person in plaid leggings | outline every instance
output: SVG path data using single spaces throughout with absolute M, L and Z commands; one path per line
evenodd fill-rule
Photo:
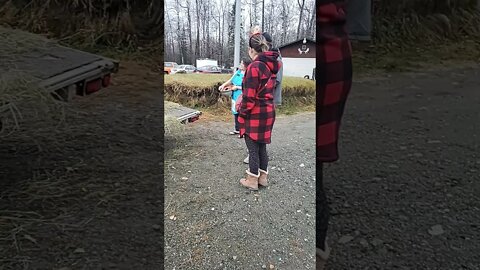
M 352 70 L 351 47 L 345 27 L 346 22 L 345 9 L 345 1 L 320 0 L 317 5 L 317 41 L 316 74 L 317 92 L 316 99 L 316 160 L 317 164 L 316 179 L 316 269 L 324 269 L 326 261 L 329 255 L 329 250 L 326 240 L 329 215 L 326 195 L 323 186 L 323 163 L 338 161 L 338 145 L 339 129 L 345 106 L 352 82 Z
M 238 120 L 240 125 L 240 136 L 244 137 L 249 153 L 249 168 L 246 172 L 247 176 L 239 181 L 241 185 L 252 190 L 258 190 L 258 185 L 265 186 L 268 184 L 267 178 L 268 172 L 268 157 L 266 149 L 266 145 L 271 143 L 271 139 L 272 131 L 275 120 L 274 89 L 276 84 L 275 79 L 275 75 L 279 70 L 281 65 L 278 61 L 278 52 L 268 51 L 269 47 L 265 38 L 260 32 L 254 32 L 249 41 L 249 48 L 248 53 L 252 60 L 246 71 L 242 85 L 242 98 L 240 107 Z

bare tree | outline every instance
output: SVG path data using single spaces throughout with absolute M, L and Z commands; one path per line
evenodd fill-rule
M 192 17 L 190 9 L 191 1 L 192 0 L 186 0 L 186 1 L 185 5 L 179 4 L 178 2 L 178 5 L 186 10 L 187 26 L 188 30 L 189 46 L 190 62 L 193 63 L 194 61 L 195 55 L 193 52 L 192 32 Z
M 280 19 L 282 23 L 282 28 L 285 30 L 282 32 L 281 41 L 282 43 L 286 43 L 287 34 L 288 24 L 289 21 L 288 20 L 289 15 L 287 2 L 286 0 L 282 0 L 281 5 L 281 10 Z
M 201 0 L 195 0 L 196 4 L 196 20 L 197 18 L 196 25 L 197 29 L 196 34 L 195 55 L 195 59 L 199 58 L 200 54 L 201 56 L 200 45 L 200 6 Z
M 180 61 L 194 63 L 197 58 L 213 58 L 219 61 L 219 65 L 231 65 L 233 60 L 233 30 L 234 0 L 167 0 L 165 8 L 165 61 Z M 251 26 L 258 25 L 263 20 L 263 30 L 268 32 L 273 36 L 275 47 L 290 42 L 304 36 L 309 37 L 315 37 L 315 5 L 314 0 L 298 0 L 294 2 L 287 0 L 244 0 L 242 10 L 241 56 L 246 56 L 248 36 Z
M 304 10 L 305 4 L 305 0 L 301 0 L 303 2 L 300 2 L 300 0 L 296 0 L 299 6 L 300 10 L 300 14 L 299 19 L 297 30 L 297 39 L 301 38 L 300 37 L 300 34 L 302 22 Z

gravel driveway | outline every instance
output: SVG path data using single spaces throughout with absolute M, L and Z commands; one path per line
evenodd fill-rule
M 241 162 L 246 157 L 246 148 L 243 140 L 228 134 L 233 124 L 220 122 L 197 122 L 188 127 L 184 142 L 188 142 L 175 150 L 167 152 L 165 174 L 165 269 L 263 269 L 312 269 L 314 265 L 314 218 L 315 172 L 314 149 L 315 141 L 314 112 L 287 117 L 277 117 L 272 142 L 268 149 L 270 156 L 270 186 L 257 192 L 251 192 L 241 187 L 238 181 L 245 173 L 247 166 Z
M 357 80 L 354 85 L 345 116 L 341 144 L 341 161 L 327 166 L 325 182 L 332 212 L 329 240 L 333 249 L 328 269 L 480 269 L 480 175 L 480 88 L 480 67 L 389 75 L 381 78 Z M 245 153 L 243 141 L 224 135 L 230 129 L 230 123 L 196 123 L 188 127 L 183 145 L 167 153 L 165 176 L 166 189 L 165 194 L 166 269 L 270 269 L 314 269 L 314 114 L 304 114 L 279 118 L 275 127 L 274 141 L 269 149 L 272 157 L 272 186 L 255 193 L 247 192 L 237 183 L 246 166 L 241 163 Z
M 423 73 L 392 75 L 381 79 L 370 79 L 355 83 L 351 98 L 348 103 L 342 135 L 341 161 L 326 167 L 326 186 L 332 209 L 330 240 L 334 249 L 328 269 L 480 269 L 480 172 L 480 67 L 449 70 L 427 71 Z

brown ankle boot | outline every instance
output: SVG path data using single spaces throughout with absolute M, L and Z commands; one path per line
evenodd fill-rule
M 330 254 L 330 250 L 327 244 L 325 242 L 325 250 L 322 250 L 318 248 L 316 248 L 316 270 L 323 270 L 325 269 L 325 265 Z
M 240 180 L 240 184 L 245 187 L 251 190 L 258 190 L 258 179 L 260 175 L 261 174 L 256 175 L 252 174 L 249 170 L 246 171 L 247 175 L 246 178 L 243 178 Z
M 265 187 L 268 186 L 267 175 L 268 177 L 268 171 L 265 171 L 260 169 L 259 171 L 260 175 L 258 180 L 258 184 Z

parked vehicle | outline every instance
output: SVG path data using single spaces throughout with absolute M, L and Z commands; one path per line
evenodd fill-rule
M 177 68 L 178 66 L 178 64 L 174 62 L 165 62 L 164 65 L 164 73 L 166 74 L 170 74 L 172 69 Z
M 185 73 L 193 73 L 197 70 L 195 66 L 191 65 L 180 65 L 176 68 L 174 68 L 172 69 L 170 74 Z
M 206 66 L 218 66 L 218 61 L 216 60 L 206 58 L 204 59 L 197 59 L 196 62 L 196 67 L 198 68 Z
M 204 66 L 197 68 L 196 74 L 197 73 L 214 74 L 220 74 L 222 73 L 222 69 L 221 68 L 217 66 L 210 65 L 208 66 Z

